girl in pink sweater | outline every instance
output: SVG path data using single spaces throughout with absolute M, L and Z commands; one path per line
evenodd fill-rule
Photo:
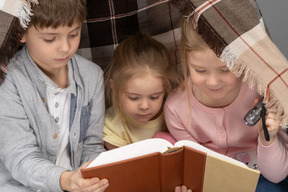
M 183 18 L 181 25 L 181 32 L 180 53 L 184 79 L 183 86 L 180 87 L 167 98 L 164 108 L 164 114 L 167 126 L 172 136 L 177 140 L 191 140 L 201 144 L 206 147 L 220 153 L 234 158 L 245 163 L 250 167 L 261 171 L 261 175 L 256 191 L 286 191 L 285 183 L 288 172 L 288 159 L 287 146 L 288 138 L 284 129 L 280 126 L 280 122 L 276 117 L 276 112 L 270 109 L 266 115 L 266 123 L 270 138 L 270 142 L 265 140 L 261 123 L 252 127 L 245 124 L 243 118 L 248 111 L 253 107 L 255 103 L 260 97 L 255 90 L 250 89 L 246 84 L 242 82 L 242 77 L 236 77 L 228 68 L 225 63 L 220 60 L 192 26 L 191 19 Z M 274 184 L 283 181 L 282 183 Z

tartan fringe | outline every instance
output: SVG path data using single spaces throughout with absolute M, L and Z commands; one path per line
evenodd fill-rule
M 233 51 L 234 50 L 230 48 L 229 45 L 225 47 L 220 56 L 221 61 L 225 62 L 227 67 L 231 70 L 233 67 L 235 63 L 238 58 L 238 54 L 237 54 Z
M 262 83 L 261 82 L 260 78 L 258 78 L 255 74 L 255 72 L 249 69 L 249 66 L 245 65 L 242 63 L 235 63 L 235 64 L 231 70 L 233 74 L 237 77 L 243 76 L 243 82 L 246 82 L 248 86 L 252 89 L 255 88 L 259 95 L 264 96 L 264 102 L 267 109 L 269 112 L 269 109 L 277 109 L 276 112 L 276 118 L 281 119 L 281 125 L 284 129 L 288 124 L 288 111 L 286 111 L 280 103 L 279 99 L 278 99 L 276 94 L 270 89 L 269 91 L 267 87 L 267 86 Z M 266 93 L 269 92 L 269 94 Z
M 30 20 L 30 16 L 32 16 L 33 15 L 32 10 L 32 6 L 33 6 L 39 3 L 38 0 L 22 0 L 24 1 L 19 1 L 20 5 L 19 3 L 19 8 L 18 15 L 17 17 L 19 18 L 21 26 L 25 29 L 28 27 Z

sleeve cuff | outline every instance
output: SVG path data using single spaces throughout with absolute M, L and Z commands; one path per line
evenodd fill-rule
M 55 166 L 49 170 L 47 174 L 47 183 L 49 187 L 49 191 L 59 192 L 63 192 L 63 191 L 60 186 L 60 178 L 61 174 L 65 171 L 68 171 L 64 168 L 62 168 L 60 167 Z

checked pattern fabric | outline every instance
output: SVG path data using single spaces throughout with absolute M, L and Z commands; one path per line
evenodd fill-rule
M 177 47 L 178 40 L 180 39 L 179 22 L 182 15 L 176 7 L 172 6 L 169 0 L 87 0 L 87 12 L 88 10 L 87 20 L 83 27 L 81 41 L 78 53 L 88 59 L 96 63 L 105 71 L 111 60 L 115 49 L 119 43 L 129 35 L 132 35 L 139 31 L 148 34 L 165 45 L 171 53 L 172 58 L 174 58 L 175 64 L 179 62 L 177 55 L 178 54 Z

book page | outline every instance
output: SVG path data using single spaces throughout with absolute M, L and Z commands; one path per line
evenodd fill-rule
M 227 161 L 233 163 L 246 167 L 248 167 L 248 166 L 244 164 L 244 163 L 232 158 L 222 154 L 216 152 L 207 148 L 202 145 L 192 141 L 188 140 L 180 140 L 174 144 L 175 147 L 179 147 L 186 146 L 195 149 L 199 151 L 201 151 L 207 154 L 212 155 L 216 157 Z
M 101 153 L 98 157 L 94 159 L 87 168 L 107 164 L 137 157 L 144 155 L 150 154 L 156 152 L 162 152 L 166 151 L 169 147 L 173 147 L 173 145 L 168 141 L 163 139 L 157 138 L 151 138 L 153 139 L 148 139 L 137 142 L 121 147 Z

